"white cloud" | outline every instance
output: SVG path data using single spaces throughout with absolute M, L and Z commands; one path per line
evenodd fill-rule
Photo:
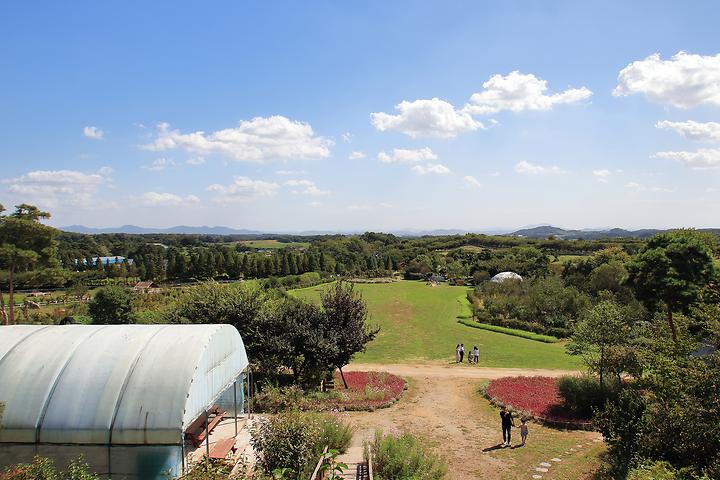
M 514 169 L 516 173 L 523 174 L 539 175 L 542 174 L 552 174 L 565 173 L 557 166 L 547 166 L 532 164 L 526 161 L 521 161 L 515 165 Z
M 593 170 L 592 172 L 593 176 L 597 178 L 599 181 L 603 182 L 607 182 L 611 174 L 610 170 L 606 169 L 599 169 L 597 170 Z
M 398 114 L 394 115 L 381 112 L 371 113 L 371 120 L 374 127 L 380 131 L 397 130 L 413 138 L 424 137 L 453 138 L 462 133 L 479 129 L 484 127 L 482 123 L 472 118 L 468 113 L 456 110 L 454 106 L 449 103 L 438 98 L 422 99 L 412 101 L 403 101 L 394 107 Z
M 442 175 L 451 173 L 449 168 L 441 164 L 436 164 L 428 163 L 425 165 L 416 165 L 412 167 L 412 171 L 418 174 L 422 175 L 431 174 L 435 174 Z
M 322 195 L 329 195 L 331 192 L 318 189 L 314 182 L 307 180 L 289 180 L 284 183 L 284 185 L 294 187 L 299 187 L 302 189 L 293 191 L 291 193 L 297 194 L 301 194 L 317 196 Z
M 200 156 L 196 157 L 192 157 L 186 160 L 186 164 L 194 166 L 204 165 L 206 161 L 205 161 L 204 157 Z
M 98 169 L 97 173 L 102 176 L 107 176 L 113 173 L 114 171 L 112 167 L 108 166 L 104 166 L 99 169 Z
M 367 156 L 366 155 L 364 152 L 360 151 L 352 151 L 348 158 L 351 160 L 358 160 L 363 159 Z
M 240 121 L 238 126 L 209 133 L 201 131 L 183 134 L 176 130 L 172 130 L 167 123 L 158 124 L 157 138 L 151 143 L 141 147 L 153 151 L 162 151 L 179 148 L 198 155 L 218 154 L 234 160 L 262 163 L 272 160 L 307 159 L 327 158 L 330 153 L 329 148 L 332 144 L 331 140 L 315 135 L 309 123 L 293 121 L 283 116 L 272 116 L 270 117 L 256 117 L 251 120 Z
M 163 171 L 170 167 L 176 166 L 175 160 L 164 158 L 159 158 L 155 160 L 149 165 L 143 165 L 141 168 L 152 171 Z
M 388 154 L 383 151 L 377 154 L 378 160 L 383 163 L 412 163 L 424 161 L 435 160 L 438 158 L 430 148 L 424 147 L 425 148 L 412 150 L 413 149 L 393 149 L 392 153 Z
M 514 71 L 505 76 L 496 74 L 483 84 L 483 90 L 472 95 L 469 102 L 462 110 L 475 115 L 485 115 L 492 114 L 507 110 L 517 112 L 528 110 L 543 111 L 550 110 L 554 105 L 576 103 L 592 97 L 592 92 L 585 87 L 577 88 L 571 88 L 560 93 L 546 94 L 548 88 L 546 81 L 531 74 L 524 74 L 518 71 Z
M 200 199 L 194 195 L 188 195 L 184 197 L 175 194 L 150 191 L 144 193 L 138 197 L 142 204 L 146 206 L 176 206 L 192 204 L 196 204 L 200 202 Z
M 104 131 L 94 126 L 85 126 L 83 129 L 84 136 L 97 140 L 102 140 L 104 137 Z
M 618 85 L 613 91 L 614 96 L 626 96 L 639 93 L 644 95 L 651 102 L 674 106 L 678 108 L 689 108 L 704 104 L 711 105 L 720 105 L 720 54 L 713 56 L 706 56 L 686 53 L 681 51 L 668 60 L 662 60 L 657 52 L 642 60 L 634 61 L 619 72 L 618 79 Z
M 349 143 L 353 140 L 351 139 L 355 136 L 353 134 L 349 132 L 345 132 L 341 136 L 344 142 Z
M 216 192 L 216 196 L 212 199 L 216 202 L 222 204 L 229 204 L 246 202 L 255 200 L 262 197 L 269 197 L 275 195 L 280 186 L 279 184 L 272 182 L 267 182 L 259 180 L 253 180 L 244 176 L 235 176 L 232 183 L 228 185 L 214 184 L 207 187 L 207 191 Z
M 698 170 L 704 170 L 720 168 L 720 149 L 700 149 L 694 152 L 684 151 L 671 151 L 659 152 L 654 155 L 657 157 L 670 159 L 682 162 L 688 167 Z
M 667 193 L 674 192 L 674 189 L 670 189 L 662 187 L 651 187 L 632 181 L 634 182 L 629 182 L 625 184 L 625 187 L 639 191 L 662 192 Z
M 714 122 L 708 122 L 702 123 L 689 120 L 684 122 L 660 121 L 655 124 L 656 128 L 663 129 L 669 129 L 674 130 L 683 137 L 691 140 L 710 141 L 720 141 L 720 123 Z
M 106 205 L 96 199 L 97 189 L 107 180 L 103 173 L 87 173 L 70 170 L 34 170 L 16 178 L 4 180 L 1 182 L 8 185 L 8 191 L 18 197 L 20 202 L 31 203 L 48 208 L 56 208 L 64 206 L 74 206 L 86 208 Z
M 482 184 L 473 176 L 468 175 L 463 177 L 463 179 L 470 187 L 477 188 L 481 188 Z
M 306 173 L 305 171 L 301 170 L 276 170 L 275 173 L 276 175 L 287 176 L 298 175 L 302 175 Z
M 347 209 L 353 211 L 362 211 L 375 210 L 379 208 L 387 209 L 394 206 L 388 203 L 380 202 L 381 203 L 373 204 L 364 203 L 362 204 L 353 204 L 348 206 Z

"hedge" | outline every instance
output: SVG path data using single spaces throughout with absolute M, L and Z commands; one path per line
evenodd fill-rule
M 471 320 L 460 319 L 458 321 L 462 324 L 470 327 L 477 328 L 510 335 L 546 343 L 555 343 L 559 341 L 559 339 L 553 336 L 539 334 L 532 332 L 504 327 L 471 321 Z

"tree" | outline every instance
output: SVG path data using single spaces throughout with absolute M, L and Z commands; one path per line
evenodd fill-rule
M 633 334 L 631 326 L 624 316 L 620 308 L 613 301 L 602 301 L 587 312 L 575 327 L 571 342 L 568 346 L 568 352 L 575 355 L 581 355 L 589 369 L 599 375 L 601 389 L 605 386 L 605 373 L 612 373 L 620 381 L 622 375 L 630 366 L 632 362 L 632 348 Z
M 693 230 L 679 230 L 657 235 L 650 239 L 643 250 L 637 254 L 629 266 L 629 282 L 633 287 L 638 298 L 653 308 L 662 301 L 667 311 L 667 320 L 673 340 L 677 341 L 677 329 L 673 320 L 673 311 L 686 311 L 697 299 L 701 290 L 713 277 L 715 268 L 711 251 L 706 238 Z
M 666 461 L 676 468 L 685 470 L 685 475 L 677 478 L 720 478 L 720 412 L 717 393 L 720 389 L 720 355 L 716 354 L 698 358 L 692 354 L 699 346 L 688 333 L 684 315 L 677 315 L 678 338 L 672 341 L 669 334 L 670 327 L 662 316 L 650 324 L 637 349 L 637 356 L 639 368 L 634 380 L 625 384 L 617 400 L 611 401 L 595 418 L 594 423 L 603 434 L 609 447 L 608 458 L 616 471 L 612 478 L 625 478 L 623 471 L 643 460 Z
M 367 326 L 368 312 L 367 305 L 360 295 L 354 291 L 353 285 L 339 281 L 322 295 L 321 300 L 328 324 L 328 333 L 332 338 L 332 342 L 336 347 L 334 352 L 328 356 L 328 362 L 339 370 L 346 390 L 348 386 L 341 368 L 349 363 L 355 353 L 364 351 L 367 344 L 374 339 L 379 332 L 380 328 Z
M 100 289 L 89 303 L 88 310 L 94 324 L 106 325 L 119 324 L 128 324 L 133 323 L 132 312 L 132 295 L 127 289 L 117 286 L 110 286 Z
M 25 271 L 41 266 L 53 266 L 57 264 L 56 254 L 57 244 L 55 238 L 60 231 L 39 222 L 42 220 L 50 218 L 50 214 L 28 204 L 21 204 L 16 206 L 15 212 L 10 215 L 1 215 L 6 209 L 0 204 L 0 267 L 8 270 L 9 274 L 8 282 L 9 304 L 9 312 L 5 319 L 6 324 L 15 324 L 14 305 L 14 290 L 15 276 L 18 272 Z

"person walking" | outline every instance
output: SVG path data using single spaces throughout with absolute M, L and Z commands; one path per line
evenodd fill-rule
M 528 435 L 528 431 L 527 420 L 526 418 L 522 418 L 520 427 L 521 441 L 522 441 L 521 445 L 524 446 Z
M 459 362 L 462 363 L 464 358 L 465 349 L 464 348 L 464 344 L 461 343 L 460 345 L 459 354 Z
M 455 355 L 456 359 L 456 363 L 459 363 L 460 361 L 460 344 L 457 344 L 456 347 Z
M 511 442 L 511 428 L 514 427 L 514 422 L 512 414 L 505 406 L 502 406 L 500 414 L 503 439 L 503 447 L 509 447 Z

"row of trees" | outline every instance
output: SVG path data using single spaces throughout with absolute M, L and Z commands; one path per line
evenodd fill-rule
M 576 325 L 568 351 L 583 357 L 589 369 L 598 379 L 599 395 L 591 401 L 595 404 L 595 423 L 610 446 L 608 473 L 612 478 L 626 478 L 629 472 L 649 478 L 705 479 L 720 478 L 720 412 L 717 402 L 720 385 L 720 353 L 712 353 L 720 344 L 720 275 L 712 257 L 716 244 L 715 238 L 686 230 L 658 235 L 649 240 L 643 249 L 622 266 L 626 269 L 625 280 L 615 287 L 630 290 L 629 295 L 642 303 L 647 313 L 640 316 L 627 300 L 628 292 L 618 295 L 602 294 L 603 299 L 587 310 Z
M 159 321 L 165 323 L 221 323 L 235 326 L 243 337 L 248 355 L 252 360 L 254 369 L 267 377 L 276 377 L 284 371 L 291 372 L 295 383 L 314 385 L 336 369 L 340 370 L 349 363 L 354 354 L 363 351 L 379 330 L 368 325 L 368 312 L 366 304 L 350 283 L 337 282 L 321 296 L 321 305 L 299 300 L 275 290 L 265 290 L 241 284 L 220 284 L 209 282 L 197 286 L 180 295 L 169 308 L 164 311 Z M 94 324 L 132 324 L 137 318 L 133 309 L 133 293 L 120 287 L 107 287 L 99 290 L 87 308 Z

